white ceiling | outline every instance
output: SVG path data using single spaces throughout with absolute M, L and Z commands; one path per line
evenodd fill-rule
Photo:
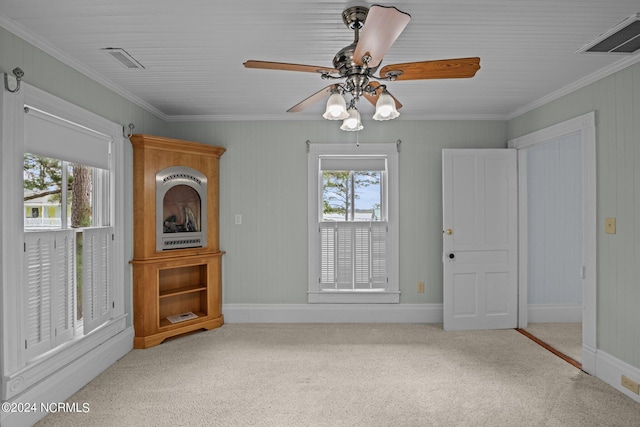
M 322 102 L 301 113 L 286 113 L 287 109 L 330 83 L 311 73 L 249 69 L 243 67 L 243 62 L 250 59 L 331 67 L 336 52 L 353 41 L 353 32 L 343 25 L 341 13 L 348 6 L 369 3 L 331 0 L 238 0 L 234 1 L 196 0 L 1 0 L 0 5 L 0 25 L 130 99 L 165 120 L 240 120 L 321 119 Z M 438 118 L 507 119 L 618 69 L 640 61 L 640 51 L 630 55 L 574 52 L 629 17 L 640 12 L 640 0 L 408 0 L 395 2 L 381 1 L 376 4 L 392 5 L 412 16 L 410 23 L 386 55 L 382 65 L 405 62 L 477 56 L 481 57 L 481 68 L 473 79 L 401 81 L 387 83 L 389 90 L 403 105 L 400 119 Z M 101 50 L 107 47 L 124 48 L 147 69 L 129 70 Z M 363 103 L 364 113 L 374 108 Z M 24 69 L 26 83 L 31 70 Z

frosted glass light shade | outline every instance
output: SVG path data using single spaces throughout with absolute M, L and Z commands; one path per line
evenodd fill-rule
M 376 103 L 376 110 L 373 119 L 379 121 L 388 120 L 396 118 L 400 115 L 395 106 L 395 101 L 392 96 L 385 92 L 383 92 Z
M 339 93 L 334 93 L 328 99 L 325 113 L 323 115 L 324 118 L 330 120 L 343 120 L 350 116 L 347 111 L 345 99 Z
M 343 123 L 340 128 L 341 130 L 350 131 L 358 131 L 364 129 L 361 121 L 360 114 L 356 108 L 352 107 L 348 109 L 348 118 L 344 119 Z

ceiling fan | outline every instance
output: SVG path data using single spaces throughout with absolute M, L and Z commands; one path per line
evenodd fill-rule
M 378 69 L 386 52 L 400 35 L 410 20 L 410 15 L 391 6 L 374 5 L 369 8 L 362 6 L 352 6 L 343 11 L 342 18 L 345 25 L 354 32 L 354 42 L 340 50 L 333 59 L 333 68 L 329 67 L 251 60 L 244 62 L 246 68 L 278 70 L 318 73 L 326 80 L 344 80 L 344 82 L 332 84 L 315 93 L 289 109 L 287 112 L 298 112 L 329 96 L 326 113 L 322 116 L 330 120 L 344 120 L 341 130 L 361 130 L 362 126 L 357 108 L 358 100 L 363 96 L 377 108 L 373 118 L 377 120 L 388 120 L 397 117 L 402 104 L 387 91 L 386 85 L 378 82 L 408 80 L 455 78 L 469 78 L 474 76 L 480 67 L 478 57 L 425 61 L 387 65 L 382 68 L 378 76 L 374 74 Z M 352 95 L 347 109 L 344 94 Z

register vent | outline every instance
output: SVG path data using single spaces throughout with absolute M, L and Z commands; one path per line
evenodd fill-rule
M 128 52 L 121 48 L 104 48 L 100 50 L 102 50 L 113 57 L 119 62 L 126 68 L 131 69 L 145 69 L 145 67 L 128 53 Z
M 591 52 L 608 53 L 617 53 L 630 54 L 640 49 L 640 13 L 636 13 L 625 20 L 610 30 L 604 33 L 594 40 L 577 51 L 577 53 Z

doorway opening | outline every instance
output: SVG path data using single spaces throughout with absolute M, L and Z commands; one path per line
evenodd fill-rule
M 518 326 L 524 333 L 582 365 L 586 372 L 595 372 L 595 236 L 596 232 L 595 205 L 595 113 L 591 113 L 509 141 L 509 147 L 518 149 L 519 187 L 519 313 Z

